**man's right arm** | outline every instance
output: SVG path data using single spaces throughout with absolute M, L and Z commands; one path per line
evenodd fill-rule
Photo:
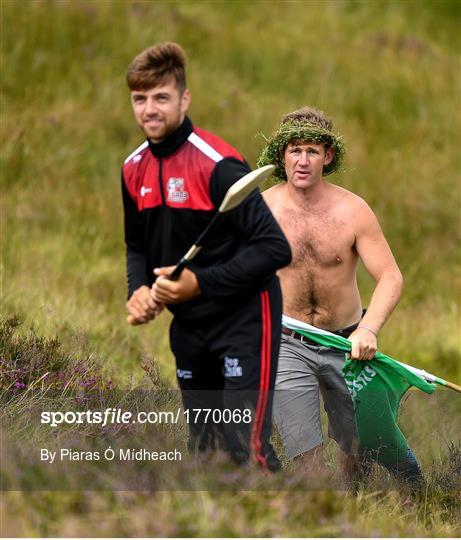
M 146 261 L 144 251 L 144 230 L 142 218 L 135 202 L 129 193 L 122 172 L 122 193 L 124 212 L 124 224 L 126 251 L 126 264 L 128 287 L 128 300 L 126 304 L 127 314 L 134 318 L 134 322 L 140 324 L 145 323 L 154 318 L 163 309 L 163 305 L 157 303 L 152 299 L 150 291 L 150 281 L 146 271 Z

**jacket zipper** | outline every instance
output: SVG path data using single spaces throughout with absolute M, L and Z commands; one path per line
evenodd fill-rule
M 166 200 L 163 185 L 163 180 L 162 167 L 163 161 L 162 163 L 162 158 L 158 158 L 159 163 L 159 167 L 158 178 L 160 191 L 162 200 L 162 203 L 165 207 L 166 203 Z

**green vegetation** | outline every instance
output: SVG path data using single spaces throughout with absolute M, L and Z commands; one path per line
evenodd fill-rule
M 460 116 L 460 2 L 454 1 L 177 1 L 102 1 L 2 0 L 1 110 L 2 238 L 2 313 L 9 317 L 17 314 L 24 323 L 8 331 L 3 337 L 13 355 L 2 373 L 2 392 L 11 391 L 11 369 L 27 369 L 23 384 L 43 389 L 45 369 L 68 373 L 76 393 L 85 375 L 74 371 L 81 363 L 96 387 L 111 381 L 115 388 L 131 390 L 144 382 L 153 358 L 165 384 L 174 382 L 174 364 L 168 345 L 168 314 L 144 328 L 128 328 L 124 315 L 125 285 L 120 184 L 120 163 L 143 140 L 132 119 L 123 75 L 134 54 L 160 40 L 176 40 L 184 46 L 189 56 L 188 82 L 194 98 L 190 114 L 194 122 L 223 136 L 240 149 L 254 167 L 265 141 L 257 133 L 272 134 L 283 114 L 307 104 L 321 108 L 335 119 L 334 131 L 342 134 L 347 148 L 343 171 L 330 179 L 363 196 L 375 210 L 403 272 L 406 284 L 403 300 L 382 334 L 379 348 L 395 357 L 456 382 L 461 382 L 460 319 Z M 428 492 L 417 497 L 383 489 L 378 477 L 355 493 L 329 491 L 167 492 L 128 492 L 4 493 L 0 503 L 2 535 L 254 536 L 456 536 L 460 534 L 459 485 L 448 480 L 459 477 L 459 397 L 441 388 L 439 398 L 413 395 L 403 418 L 404 429 L 430 477 Z M 365 302 L 373 285 L 363 271 L 360 277 Z M 15 407 L 26 407 L 13 401 L 4 413 L 8 422 Z M 446 441 L 432 435 L 443 426 Z M 14 454 L 7 453 L 9 466 L 16 467 Z M 428 425 L 421 426 L 420 416 L 427 413 Z M 29 354 L 31 347 L 46 356 Z
M 290 141 L 298 139 L 299 140 L 310 141 L 326 145 L 334 150 L 334 156 L 332 160 L 328 165 L 323 167 L 323 174 L 325 177 L 333 173 L 341 170 L 341 164 L 344 158 L 345 148 L 340 136 L 333 134 L 327 129 L 320 128 L 314 125 L 300 125 L 293 121 L 289 122 L 285 121 L 270 138 L 267 142 L 258 160 L 257 165 L 261 167 L 265 165 L 272 164 L 276 165 L 276 169 L 273 176 L 278 180 L 283 181 L 287 179 L 284 162 L 284 151 Z

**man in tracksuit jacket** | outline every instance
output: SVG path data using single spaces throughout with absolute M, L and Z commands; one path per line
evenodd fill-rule
M 270 443 L 272 399 L 280 340 L 282 302 L 276 270 L 290 263 L 291 253 L 286 239 L 257 190 L 235 209 L 223 215 L 203 249 L 175 281 L 167 279 L 170 272 L 216 213 L 229 187 L 249 171 L 248 165 L 234 148 L 218 137 L 193 125 L 186 115 L 190 102 L 190 94 L 185 82 L 185 56 L 181 47 L 174 43 L 160 43 L 137 56 L 130 65 L 127 75 L 134 115 L 147 140 L 126 158 L 122 171 L 122 186 L 127 254 L 128 295 L 127 310 L 131 323 L 142 324 L 154 319 L 166 305 L 174 316 L 170 331 L 171 346 L 177 362 L 177 376 L 189 425 L 191 449 L 202 451 L 213 448 L 220 442 L 237 463 L 246 462 L 251 455 L 262 466 L 276 471 L 280 466 Z M 212 409 L 198 414 L 191 409 Z

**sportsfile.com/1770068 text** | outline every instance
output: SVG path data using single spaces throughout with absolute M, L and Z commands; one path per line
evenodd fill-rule
M 214 409 L 200 408 L 184 409 L 180 407 L 175 411 L 139 411 L 135 414 L 130 411 L 124 411 L 118 408 L 108 408 L 102 411 L 87 410 L 83 411 L 41 411 L 40 423 L 52 427 L 64 424 L 70 425 L 77 424 L 97 424 L 103 426 L 111 424 L 127 424 L 131 423 L 150 424 L 176 424 L 184 421 L 188 424 L 197 423 L 251 423 L 252 417 L 252 409 Z

